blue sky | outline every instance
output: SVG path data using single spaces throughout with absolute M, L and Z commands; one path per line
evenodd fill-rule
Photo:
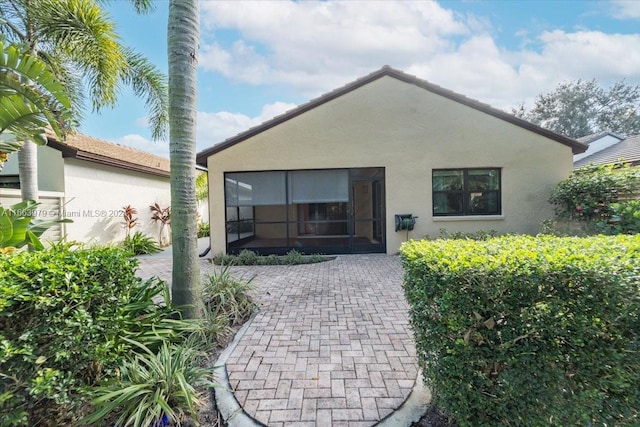
M 507 111 L 522 102 L 531 105 L 537 94 L 550 92 L 562 81 L 596 78 L 603 87 L 624 78 L 628 84 L 640 84 L 640 0 L 555 1 L 551 0 L 396 1 L 226 1 L 201 1 L 201 37 L 198 78 L 199 82 L 198 151 L 204 149 L 302 103 L 388 65 Z M 168 157 L 168 142 L 152 142 L 146 125 L 144 104 L 124 89 L 116 108 L 96 114 L 86 114 L 80 132 Z M 163 71 L 167 70 L 166 37 L 168 1 L 156 0 L 156 11 L 149 15 L 136 15 L 128 2 L 117 0 L 105 4 L 113 19 L 124 42 L 144 54 Z

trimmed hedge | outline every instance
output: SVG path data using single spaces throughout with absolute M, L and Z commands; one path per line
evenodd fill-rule
M 173 329 L 173 309 L 156 305 L 153 299 L 169 293 L 165 283 L 155 279 L 143 282 L 135 276 L 137 260 L 120 250 L 112 248 L 84 250 L 71 250 L 62 244 L 46 251 L 26 252 L 0 255 L 0 374 L 0 425 L 69 425 L 80 413 L 89 399 L 90 387 L 105 379 L 115 377 L 122 362 L 132 351 L 132 345 L 121 338 L 129 337 L 151 345 L 180 331 Z
M 405 273 L 404 291 L 411 308 L 411 317 L 419 359 L 426 381 L 432 389 L 437 405 L 450 414 L 461 426 L 589 426 L 596 425 L 639 426 L 640 390 L 640 236 L 627 236 L 578 238 L 506 236 L 485 241 L 461 240 L 409 241 L 400 250 Z

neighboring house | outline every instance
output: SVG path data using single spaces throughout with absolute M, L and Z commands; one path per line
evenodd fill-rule
M 157 202 L 163 207 L 170 205 L 169 163 L 168 159 L 128 147 L 111 143 L 84 135 L 70 135 L 63 144 L 50 136 L 47 146 L 38 147 L 38 176 L 41 206 L 37 213 L 38 217 L 53 218 L 63 216 L 74 221 L 53 230 L 45 237 L 50 240 L 56 240 L 65 235 L 69 241 L 103 244 L 122 240 L 125 235 L 122 216 L 124 207 L 130 205 L 138 211 L 138 226 L 132 231 L 140 231 L 155 238 L 159 231 L 159 225 L 152 222 L 149 205 Z M 20 198 L 17 155 L 13 154 L 0 173 L 0 204 L 6 206 L 18 202 Z
M 208 166 L 212 252 L 237 252 L 245 248 L 265 253 L 282 253 L 294 248 L 309 253 L 397 252 L 400 244 L 408 238 L 438 237 L 440 229 L 469 232 L 494 229 L 500 232 L 536 233 L 541 221 L 552 216 L 553 211 L 547 200 L 553 185 L 568 176 L 572 168 L 572 156 L 587 149 L 583 144 L 517 118 L 512 115 L 386 66 L 381 69 L 199 153 L 196 162 Z M 396 230 L 396 214 L 412 214 L 418 217 L 413 230 Z M 400 225 L 409 225 L 411 221 L 399 217 Z
M 586 137 L 584 142 L 588 144 L 589 147 L 582 157 L 574 156 L 574 168 L 579 168 L 591 164 L 599 165 L 604 164 L 629 163 L 634 166 L 640 165 L 640 136 L 625 138 L 609 133 L 602 133 L 594 136 Z M 596 150 L 591 149 L 595 146 Z

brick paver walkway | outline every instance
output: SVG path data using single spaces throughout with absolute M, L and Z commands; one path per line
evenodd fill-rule
M 408 318 L 408 307 L 401 290 L 402 270 L 398 257 L 385 255 L 339 255 L 335 260 L 316 264 L 292 266 L 234 267 L 234 273 L 248 279 L 255 276 L 252 283 L 257 286 L 260 309 L 228 358 L 226 368 L 236 399 L 249 415 L 269 426 L 371 426 L 398 408 L 411 392 L 417 375 L 417 360 Z M 142 262 L 142 270 L 154 263 Z

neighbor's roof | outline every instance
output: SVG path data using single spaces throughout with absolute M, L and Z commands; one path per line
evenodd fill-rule
M 64 142 L 60 142 L 53 133 L 47 131 L 48 146 L 62 152 L 63 158 L 73 158 L 133 171 L 165 177 L 169 177 L 170 163 L 169 159 L 136 149 L 80 134 L 71 134 L 66 137 Z
M 511 123 L 571 147 L 574 154 L 582 153 L 586 150 L 587 146 L 573 139 L 543 128 L 486 104 L 431 83 L 388 66 L 384 67 L 366 76 L 325 94 L 250 129 L 202 151 L 197 154 L 197 163 L 205 166 L 208 157 L 278 125 L 317 107 L 374 81 L 386 76 L 392 77 L 404 82 L 415 85 L 436 94 L 460 103 Z
M 584 136 L 577 139 L 580 142 L 588 145 L 595 141 L 596 141 L 606 136 L 610 136 L 617 139 L 621 141 L 625 138 L 621 136 L 616 134 L 609 131 L 603 131 L 599 132 Z
M 630 163 L 634 165 L 640 165 L 640 135 L 625 139 L 611 146 L 579 160 L 574 163 L 574 168 L 579 168 L 592 163 L 597 165 L 602 164 Z

